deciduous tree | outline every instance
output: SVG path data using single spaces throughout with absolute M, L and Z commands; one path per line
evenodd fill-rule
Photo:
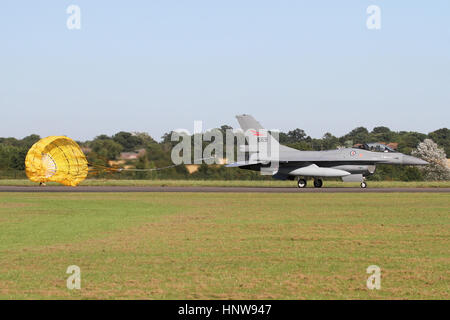
M 447 158 L 445 153 L 443 149 L 438 147 L 438 146 L 433 140 L 429 139 L 425 139 L 424 141 L 418 144 L 417 149 L 413 150 L 412 155 L 423 159 L 430 163 L 422 168 L 426 180 L 450 180 L 450 170 L 447 165 Z

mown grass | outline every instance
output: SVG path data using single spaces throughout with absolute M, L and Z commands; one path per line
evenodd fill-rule
M 20 298 L 109 299 L 333 299 L 450 299 L 450 264 L 450 195 L 446 193 L 312 194 L 210 193 L 107 193 L 52 193 L 38 194 L 2 193 L 0 197 L 0 299 Z M 82 290 L 68 290 L 66 286 L 68 265 L 77 265 L 81 268 Z M 381 290 L 368 290 L 366 268 L 375 264 L 382 269 Z
M 260 181 L 250 180 L 163 180 L 121 180 L 99 179 L 88 179 L 79 184 L 82 186 L 163 186 L 186 187 L 274 187 L 296 187 L 296 181 L 265 180 Z M 450 188 L 450 181 L 420 181 L 414 182 L 392 181 L 367 181 L 370 188 L 392 188 L 396 187 L 411 188 L 419 188 L 423 187 L 438 188 Z M 10 180 L 4 179 L 0 181 L 0 186 L 36 186 L 37 184 L 25 179 L 19 180 L 12 179 Z M 345 183 L 338 181 L 332 181 L 324 180 L 324 187 L 359 187 L 359 183 Z M 308 181 L 308 187 L 313 187 L 312 180 Z M 56 183 L 48 183 L 48 185 L 59 185 Z

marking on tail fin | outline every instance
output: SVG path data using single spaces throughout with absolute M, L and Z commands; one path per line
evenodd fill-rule
M 254 136 L 261 137 L 262 137 L 266 134 L 263 132 L 259 132 L 256 130 L 250 130 Z

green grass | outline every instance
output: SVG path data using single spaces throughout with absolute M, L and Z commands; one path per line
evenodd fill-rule
M 166 186 L 187 187 L 191 186 L 202 187 L 274 187 L 296 187 L 296 181 L 265 180 L 260 181 L 244 180 L 230 180 L 226 181 L 212 180 L 121 180 L 99 179 L 88 179 L 81 183 L 82 186 Z M 392 188 L 396 187 L 417 188 L 421 187 L 440 188 L 450 188 L 450 181 L 424 181 L 414 182 L 392 181 L 367 181 L 370 188 Z M 0 186 L 36 186 L 37 184 L 27 180 L 4 179 L 0 181 Z M 359 183 L 345 183 L 338 181 L 332 181 L 324 180 L 324 187 L 359 187 Z M 308 187 L 312 187 L 312 179 L 308 183 Z M 48 183 L 48 185 L 59 185 L 55 183 Z
M 65 299 L 133 298 L 154 299 L 336 299 L 450 299 L 450 266 L 450 193 L 310 194 L 216 193 L 125 193 L 47 193 L 41 194 L 0 193 L 0 299 L 60 298 Z M 366 267 L 374 264 L 380 266 L 382 273 L 381 290 L 367 290 L 366 285 Z M 82 290 L 68 290 L 66 286 L 68 265 L 77 265 L 81 268 Z

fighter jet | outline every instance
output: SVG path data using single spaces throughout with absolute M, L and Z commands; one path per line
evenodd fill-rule
M 323 151 L 302 151 L 279 144 L 271 132 L 265 129 L 250 115 L 236 115 L 241 128 L 246 134 L 247 145 L 239 147 L 249 153 L 249 160 L 228 164 L 227 167 L 237 167 L 244 169 L 264 172 L 279 180 L 294 180 L 298 177 L 297 184 L 299 188 L 305 188 L 307 184 L 307 178 L 314 178 L 314 187 L 319 188 L 324 184 L 322 178 L 340 178 L 345 182 L 360 182 L 361 188 L 367 188 L 366 177 L 374 173 L 377 164 L 410 165 L 427 165 L 427 161 L 397 152 L 383 144 L 366 144 L 359 148 L 345 148 Z M 261 152 L 260 143 L 270 144 L 270 150 L 276 150 L 276 152 Z

